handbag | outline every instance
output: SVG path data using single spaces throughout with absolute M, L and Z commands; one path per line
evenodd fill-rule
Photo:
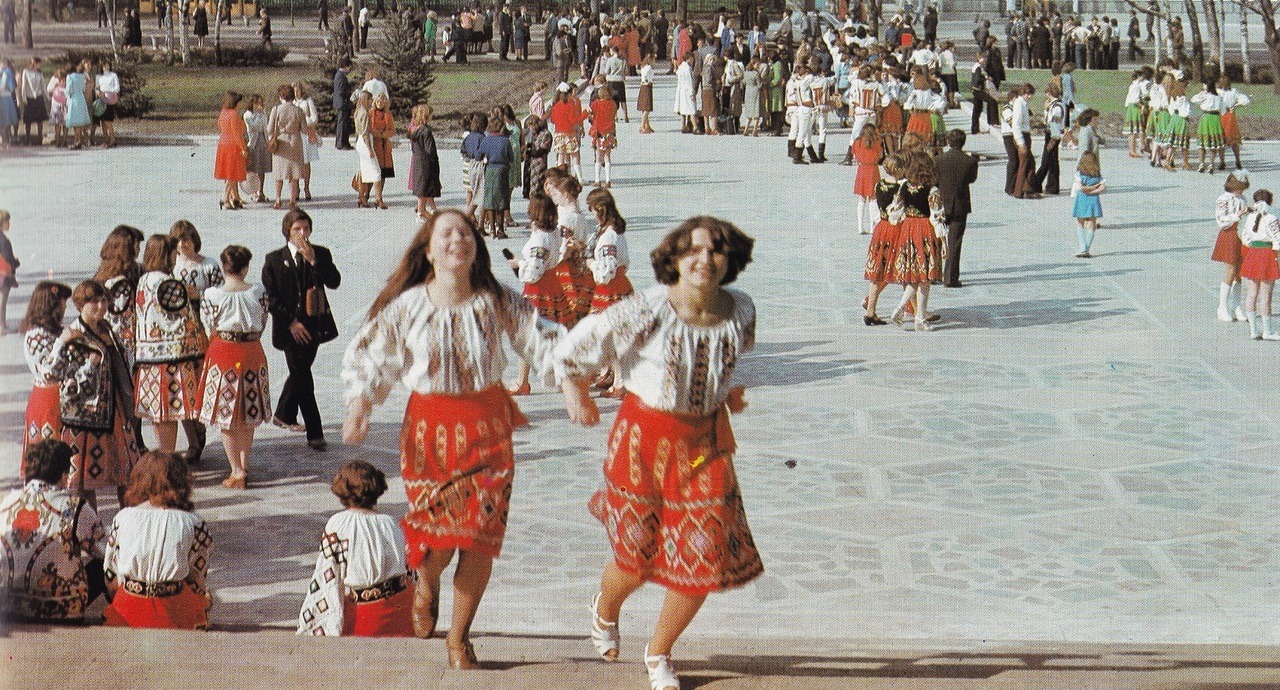
M 114 92 L 102 92 L 102 99 L 109 105 L 115 105 L 119 102 L 119 97 L 118 93 Z
M 318 287 L 310 287 L 306 290 L 304 302 L 304 311 L 307 317 L 318 317 L 329 313 L 329 306 L 324 291 Z
M 107 105 L 101 98 L 95 98 L 91 106 L 93 115 L 96 117 L 100 117 L 106 113 Z
M 280 151 L 280 143 L 278 138 L 274 136 L 269 138 L 268 145 L 268 149 L 270 153 L 274 154 L 278 154 Z

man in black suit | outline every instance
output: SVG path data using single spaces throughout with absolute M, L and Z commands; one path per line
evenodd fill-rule
M 948 225 L 947 250 L 943 274 L 943 286 L 954 288 L 960 287 L 959 272 L 962 239 L 967 225 L 967 216 L 971 211 L 970 185 L 977 180 L 978 160 L 962 150 L 966 140 L 966 133 L 960 129 L 954 129 L 947 134 L 949 149 L 937 157 L 936 164 L 939 193 L 943 203 Z
M 335 148 L 339 150 L 349 150 L 353 148 L 350 143 L 350 137 L 352 133 L 351 118 L 351 86 L 347 75 L 351 67 L 351 59 L 343 58 L 334 73 L 332 97 L 332 103 L 335 113 Z
M 325 288 L 337 289 L 342 277 L 333 262 L 330 249 L 309 243 L 313 225 L 308 214 L 299 208 L 284 215 L 282 231 L 288 245 L 267 255 L 264 261 L 262 283 L 269 299 L 272 322 L 272 345 L 284 353 L 289 374 L 280 393 L 273 420 L 276 425 L 293 430 L 301 430 L 296 420 L 300 410 L 304 421 L 308 445 L 315 450 L 325 450 L 323 427 L 314 393 L 314 383 L 311 370 L 319 345 L 337 338 L 336 323 L 329 309 Z M 308 300 L 309 290 L 315 291 Z

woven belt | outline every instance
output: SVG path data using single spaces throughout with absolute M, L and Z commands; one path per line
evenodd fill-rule
M 351 588 L 351 596 L 359 603 L 366 603 L 385 599 L 400 593 L 409 587 L 412 581 L 410 573 L 405 573 L 363 588 Z
M 121 588 L 128 593 L 149 598 L 165 598 L 175 596 L 183 590 L 184 585 L 183 581 L 165 581 L 154 583 L 147 583 L 125 576 L 121 576 Z
M 215 336 L 225 341 L 242 343 L 249 342 L 255 342 L 260 339 L 261 333 L 255 332 L 228 332 L 218 331 Z
M 1262 249 L 1273 249 L 1273 244 L 1269 241 L 1256 241 L 1250 242 L 1247 246 L 1251 248 Z

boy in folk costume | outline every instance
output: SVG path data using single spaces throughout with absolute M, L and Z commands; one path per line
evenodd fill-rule
M 798 64 L 787 81 L 785 87 L 785 118 L 790 126 L 788 137 L 787 155 L 795 161 L 796 156 L 797 125 L 796 116 L 796 111 L 799 101 L 799 95 L 800 83 L 804 75 L 804 67 Z
M 817 135 L 817 156 L 813 156 L 813 146 L 808 147 L 812 162 L 823 163 L 827 160 L 825 156 L 828 107 L 827 98 L 832 88 L 832 81 L 823 75 L 816 58 L 810 61 L 810 82 L 813 107 L 811 117 L 812 122 L 811 131 L 811 137 Z
M 853 155 L 852 150 L 854 142 L 858 139 L 864 127 L 868 124 L 878 122 L 877 112 L 880 106 L 883 93 L 880 83 L 873 79 L 873 71 L 870 66 L 862 65 L 858 70 L 856 77 L 852 80 L 848 98 L 853 114 L 853 121 L 848 152 L 842 165 L 853 165 Z

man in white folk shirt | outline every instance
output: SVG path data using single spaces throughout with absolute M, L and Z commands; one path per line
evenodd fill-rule
M 814 108 L 814 96 L 812 78 L 806 65 L 796 65 L 794 76 L 796 105 L 792 111 L 791 130 L 790 138 L 794 139 L 792 161 L 796 164 L 809 164 L 803 158 L 807 150 L 811 161 L 817 161 L 817 156 L 811 144 L 810 133 Z M 791 92 L 791 82 L 788 82 L 788 91 Z
M 841 165 L 853 165 L 852 150 L 853 142 L 857 140 L 861 132 L 868 123 L 875 123 L 883 94 L 880 82 L 873 80 L 873 69 L 867 65 L 861 65 L 852 79 L 848 93 L 848 100 L 853 113 L 853 121 L 849 143 L 845 158 L 841 161 Z

